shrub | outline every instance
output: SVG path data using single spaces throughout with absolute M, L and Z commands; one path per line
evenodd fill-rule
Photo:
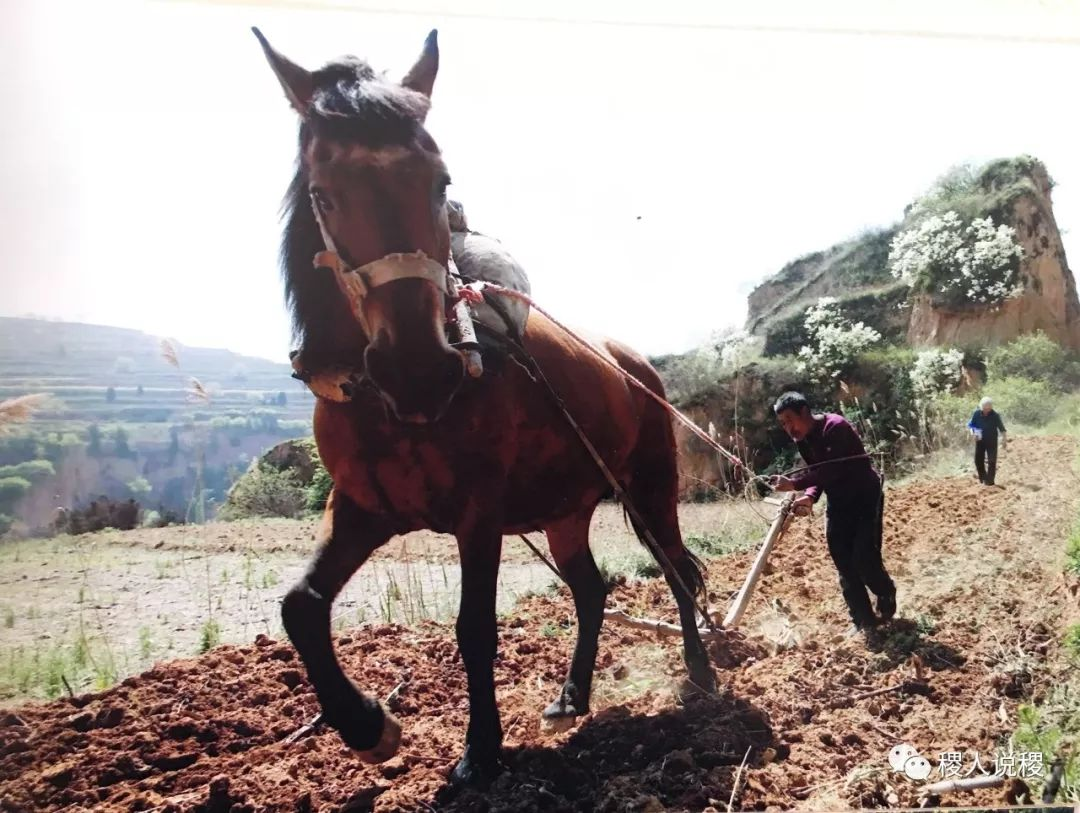
M 835 379 L 849 368 L 859 354 L 882 339 L 880 333 L 861 322 L 852 323 L 839 314 L 836 299 L 829 297 L 821 297 L 816 304 L 808 309 L 805 318 L 805 329 L 813 344 L 801 347 L 799 351 L 799 372 L 807 374 L 817 384 Z
M 316 465 L 314 474 L 310 483 L 305 490 L 305 504 L 308 511 L 315 512 L 320 512 L 324 510 L 331 490 L 333 486 L 333 482 L 328 472 L 319 459 L 315 456 L 314 461 Z
M 37 482 L 56 474 L 54 465 L 49 460 L 33 460 L 9 466 L 0 466 L 0 479 L 12 477 L 22 478 L 31 482 Z
M 737 330 L 724 335 L 715 336 L 713 342 L 719 357 L 722 368 L 738 371 L 760 355 L 759 348 L 760 341 L 755 337 L 749 334 L 744 330 Z
M 0 512 L 7 513 L 14 507 L 15 503 L 27 493 L 31 487 L 31 483 L 27 480 L 21 477 L 5 477 L 0 480 Z
M 673 403 L 686 403 L 692 401 L 698 396 L 714 389 L 719 381 L 726 380 L 730 377 L 732 371 L 725 369 L 719 352 L 711 345 L 705 345 L 682 355 L 656 359 L 655 363 L 663 381 L 668 399 Z
M 993 398 L 995 410 L 1000 413 L 1006 426 L 1010 427 L 1010 422 L 1036 427 L 1044 426 L 1053 418 L 1057 405 L 1054 391 L 1045 381 L 1016 377 L 1008 377 L 990 382 L 980 396 L 987 395 Z M 970 411 L 975 411 L 973 404 Z
M 916 398 L 920 402 L 927 403 L 940 393 L 952 390 L 959 382 L 962 373 L 961 364 L 965 355 L 961 350 L 936 348 L 920 351 L 909 373 Z
M 109 527 L 121 530 L 131 530 L 139 526 L 140 506 L 133 498 L 123 502 L 112 500 L 104 495 L 93 501 L 86 507 L 69 510 L 60 509 L 53 523 L 53 530 L 58 533 L 66 533 L 75 535 L 99 531 Z
M 1046 382 L 1056 389 L 1064 391 L 1080 384 L 1080 364 L 1062 347 L 1040 331 L 1033 334 L 1022 336 L 1005 345 L 995 348 L 988 356 L 988 372 L 992 379 L 1017 377 Z
M 134 497 L 141 499 L 150 494 L 153 489 L 151 484 L 144 476 L 138 476 L 126 484 L 128 489 Z
M 261 465 L 257 460 L 232 486 L 218 515 L 222 519 L 227 521 L 255 517 L 299 517 L 306 504 L 306 495 L 295 474 L 288 470 L 280 471 L 268 465 Z
M 966 224 L 957 212 L 950 210 L 941 215 L 931 215 L 917 224 L 898 233 L 893 240 L 889 256 L 889 266 L 893 276 L 920 290 L 930 291 L 937 301 L 947 305 L 958 306 L 971 303 L 997 304 L 1022 293 L 1023 287 L 1018 281 L 1019 262 L 1023 255 L 1023 249 L 1016 241 L 1016 233 L 1012 227 L 1004 224 L 996 226 L 989 216 L 975 219 Z
M 943 394 L 936 397 L 933 402 L 934 414 L 940 425 L 965 426 L 983 396 L 990 396 L 994 402 L 994 409 L 1000 413 L 1007 429 L 1016 424 L 1038 427 L 1046 425 L 1054 416 L 1058 406 L 1058 402 L 1052 389 L 1045 382 L 1016 377 L 994 380 L 979 393 L 962 396 Z
M 1036 193 L 1033 177 L 1037 172 L 1045 172 L 1045 167 L 1035 158 L 1025 155 L 1012 158 L 996 159 L 978 168 L 970 165 L 955 166 L 939 178 L 923 196 L 911 204 L 905 212 L 907 224 L 948 211 L 957 211 L 965 221 L 990 216 L 1000 221 L 1008 219 L 1012 203 L 1021 195 Z

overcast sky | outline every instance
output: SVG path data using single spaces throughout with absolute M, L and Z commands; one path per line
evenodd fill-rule
M 0 5 L 0 60 L 3 114 L 0 118 L 0 315 L 39 315 L 135 328 L 196 344 L 286 361 L 290 338 L 278 274 L 279 206 L 295 157 L 296 122 L 248 27 L 257 24 L 279 50 L 310 68 L 349 52 L 398 77 L 411 65 L 431 27 L 440 31 L 441 63 L 428 127 L 441 146 L 472 226 L 502 240 L 529 272 L 537 300 L 564 320 L 623 339 L 649 354 L 685 350 L 719 328 L 744 322 L 748 290 L 793 258 L 898 218 L 907 202 L 953 164 L 1027 152 L 1044 160 L 1056 181 L 1055 210 L 1070 259 L 1080 265 L 1080 133 L 1080 3 L 1062 0 L 762 1 L 733 3 L 454 0 L 260 3 L 4 0 Z

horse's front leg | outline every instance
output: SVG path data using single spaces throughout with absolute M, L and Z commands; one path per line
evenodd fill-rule
M 466 512 L 472 516 L 456 531 L 462 571 L 460 608 L 456 626 L 458 646 L 466 669 L 470 707 L 470 716 L 464 753 L 453 773 L 452 780 L 455 784 L 482 785 L 490 781 L 501 770 L 500 755 L 503 734 L 495 698 L 494 663 L 497 647 L 496 597 L 502 540 L 501 523 L 481 515 L 481 508 Z
M 321 545 L 306 574 L 287 594 L 282 605 L 282 617 L 287 634 L 300 655 L 321 705 L 324 721 L 338 731 L 343 741 L 358 752 L 363 761 L 378 763 L 395 756 L 400 740 L 400 724 L 375 699 L 365 696 L 343 672 L 332 646 L 330 614 L 333 601 L 347 582 L 373 551 L 386 542 L 392 534 L 384 522 L 362 510 L 335 488 L 330 495 L 319 534 Z

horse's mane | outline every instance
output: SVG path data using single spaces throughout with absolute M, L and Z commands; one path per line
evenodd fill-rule
M 281 271 L 284 279 L 286 303 L 291 315 L 294 339 L 306 347 L 318 348 L 332 341 L 325 331 L 334 320 L 348 313 L 338 296 L 336 284 L 330 276 L 312 272 L 312 257 L 324 247 L 308 196 L 308 177 L 303 165 L 303 153 L 312 135 L 374 148 L 409 144 L 417 140 L 430 144 L 430 139 L 421 127 L 430 105 L 428 97 L 390 80 L 356 57 L 346 56 L 312 73 L 314 90 L 306 116 L 301 123 L 295 173 L 282 204 L 282 215 L 286 223 L 280 250 Z

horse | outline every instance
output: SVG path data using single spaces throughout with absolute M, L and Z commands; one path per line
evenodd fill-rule
M 705 593 L 703 565 L 683 544 L 677 516 L 677 466 L 673 426 L 662 406 L 619 372 L 624 370 L 662 398 L 663 383 L 647 359 L 624 344 L 605 337 L 590 338 L 594 349 L 584 347 L 536 309 L 529 315 L 520 344 L 561 400 L 551 398 L 528 366 L 485 347 L 481 376 L 468 375 L 464 349 L 451 344 L 447 318 L 457 300 L 447 281 L 451 245 L 447 211 L 448 170 L 425 124 L 439 62 L 437 31 L 431 31 L 416 62 L 399 82 L 388 78 L 357 57 L 346 56 L 311 71 L 285 58 L 253 27 L 264 54 L 300 121 L 295 174 L 284 199 L 280 264 L 294 335 L 293 367 L 306 382 L 332 370 L 355 369 L 362 385 L 349 388 L 349 398 L 317 397 L 312 418 L 316 445 L 333 485 L 317 535 L 318 547 L 303 576 L 282 598 L 282 621 L 318 698 L 323 719 L 361 759 L 375 764 L 391 758 L 400 746 L 401 724 L 379 701 L 367 695 L 344 673 L 332 645 L 330 615 L 336 595 L 371 554 L 395 535 L 426 529 L 456 537 L 462 589 L 455 633 L 467 680 L 469 719 L 463 751 L 449 778 L 453 786 L 484 786 L 502 771 L 502 729 L 495 696 L 494 661 L 497 651 L 496 590 L 503 536 L 543 530 L 554 562 L 573 595 L 578 636 L 565 682 L 542 716 L 548 721 L 571 719 L 587 713 L 607 590 L 589 547 L 590 518 L 614 489 L 571 426 L 571 416 L 632 503 L 631 524 L 644 543 L 650 532 L 664 555 L 658 556 L 678 606 L 689 685 L 715 692 L 715 676 L 696 624 L 695 604 Z M 325 260 L 329 249 L 357 286 L 351 302 Z

